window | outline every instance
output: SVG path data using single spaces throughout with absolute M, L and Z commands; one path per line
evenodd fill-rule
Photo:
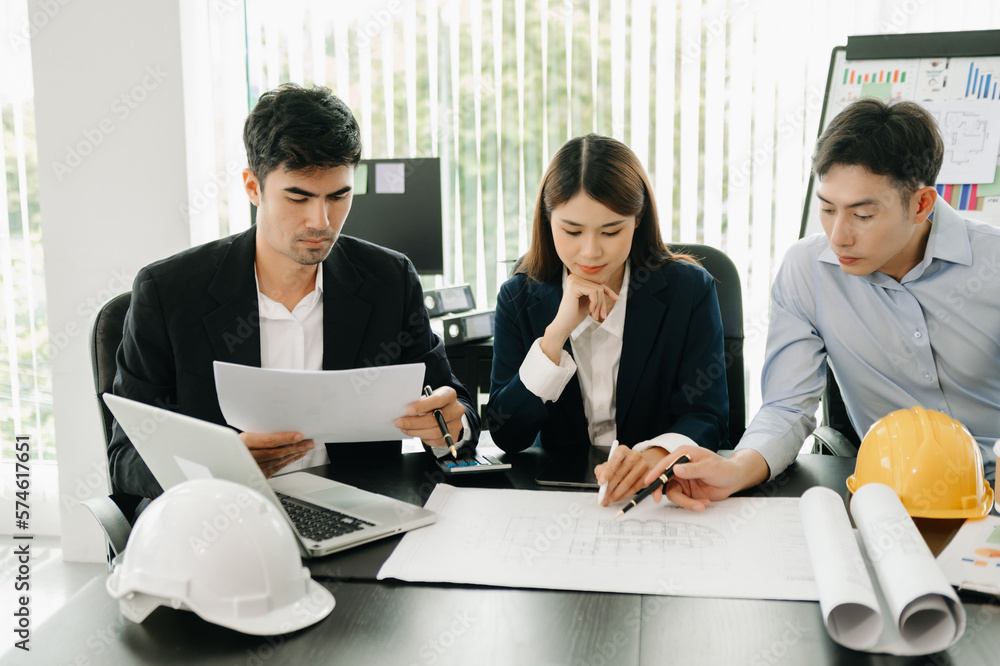
M 0 364 L 0 440 L 4 460 L 12 458 L 15 434 L 32 434 L 32 458 L 47 460 L 55 458 L 50 358 L 58 352 L 69 332 L 49 331 L 47 327 L 38 184 L 28 20 L 26 2 L 6 2 L 0 16 L 0 34 L 4 35 L 0 65 L 0 109 L 3 131 L 0 153 L 5 172 L 0 191 L 4 217 L 0 221 L 0 319 L 3 323 L 0 338 L 3 360 Z

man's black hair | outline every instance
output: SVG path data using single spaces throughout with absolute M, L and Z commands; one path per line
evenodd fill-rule
M 244 140 L 249 166 L 262 183 L 269 173 L 280 166 L 287 171 L 308 171 L 345 166 L 356 166 L 361 159 L 362 145 L 359 126 L 350 109 L 326 87 L 305 88 L 293 83 L 287 83 L 263 94 L 245 122 Z
M 944 151 L 943 142 L 935 119 L 919 104 L 908 101 L 888 103 L 872 98 L 863 98 L 849 105 L 834 118 L 818 140 L 812 159 L 813 171 L 820 180 L 836 165 L 861 166 L 873 174 L 890 176 L 894 186 L 906 201 L 918 188 L 935 185 L 942 164 Z

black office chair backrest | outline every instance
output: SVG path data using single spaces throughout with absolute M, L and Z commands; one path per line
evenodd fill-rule
M 731 259 L 723 252 L 710 246 L 699 244 L 671 244 L 671 251 L 693 255 L 715 279 L 724 333 L 724 348 L 730 413 L 729 424 L 729 442 L 734 447 L 739 442 L 746 428 L 746 398 L 743 348 L 744 340 L 742 290 L 739 274 Z
M 113 416 L 101 397 L 103 393 L 112 391 L 117 365 L 117 352 L 123 337 L 123 329 L 125 317 L 130 305 L 131 293 L 127 292 L 111 298 L 100 307 L 93 319 L 91 330 L 91 353 L 96 394 L 101 413 L 106 447 L 111 439 L 114 420 Z M 112 484 L 112 499 L 131 523 L 134 519 L 135 510 L 142 498 L 121 492 Z
M 113 297 L 101 306 L 93 320 L 91 334 L 91 351 L 94 381 L 100 407 L 106 442 L 110 442 L 112 434 L 113 416 L 107 406 L 100 397 L 103 393 L 111 391 L 117 368 L 116 355 L 123 337 L 124 320 L 130 304 L 131 293 L 127 292 Z
M 851 423 L 841 391 L 828 361 L 826 373 L 826 387 L 821 399 L 822 413 L 822 425 L 832 428 L 841 434 L 856 448 L 860 446 L 861 439 Z M 825 454 L 829 451 L 820 451 Z

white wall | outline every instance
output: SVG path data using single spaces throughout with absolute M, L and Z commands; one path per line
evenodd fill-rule
M 105 448 L 94 391 L 89 350 L 89 323 L 96 304 L 131 287 L 131 279 L 141 266 L 189 246 L 188 224 L 177 210 L 188 198 L 181 65 L 181 36 L 179 0 L 29 0 L 29 16 L 35 30 L 31 42 L 38 144 L 40 194 L 49 327 L 55 351 L 52 358 L 53 392 L 64 557 L 68 560 L 101 561 L 104 552 L 103 539 L 93 519 L 74 500 L 108 493 Z

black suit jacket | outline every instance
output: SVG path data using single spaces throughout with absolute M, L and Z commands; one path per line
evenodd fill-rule
M 703 447 L 713 450 L 728 446 L 728 404 L 721 318 L 713 278 L 702 268 L 685 262 L 673 261 L 656 270 L 632 267 L 626 308 L 623 343 L 616 388 L 616 424 L 619 443 L 631 446 L 670 431 L 686 435 Z M 520 380 L 519 369 L 533 342 L 541 337 L 555 316 L 562 298 L 561 280 L 538 284 L 519 273 L 502 285 L 497 301 L 490 398 L 485 417 L 494 442 L 505 451 L 521 451 L 536 442 L 554 454 L 588 455 L 590 439 L 578 377 L 574 375 L 557 400 L 546 403 L 529 391 Z M 564 349 L 572 355 L 572 347 L 567 339 Z
M 245 232 L 199 246 L 143 268 L 135 277 L 130 308 L 125 320 L 123 341 L 118 351 L 114 393 L 215 423 L 224 424 L 215 386 L 213 364 L 215 360 L 260 367 L 261 359 L 258 301 L 254 269 L 256 226 Z M 449 385 L 457 391 L 472 431 L 472 443 L 478 441 L 479 419 L 469 394 L 452 374 L 442 342 L 431 330 L 420 283 L 412 264 L 404 255 L 351 237 L 340 236 L 322 267 L 324 274 L 323 370 L 334 370 L 417 362 L 426 364 L 425 383 L 434 387 Z M 116 422 L 108 453 L 112 480 L 118 489 L 136 495 L 154 498 L 163 491 Z

